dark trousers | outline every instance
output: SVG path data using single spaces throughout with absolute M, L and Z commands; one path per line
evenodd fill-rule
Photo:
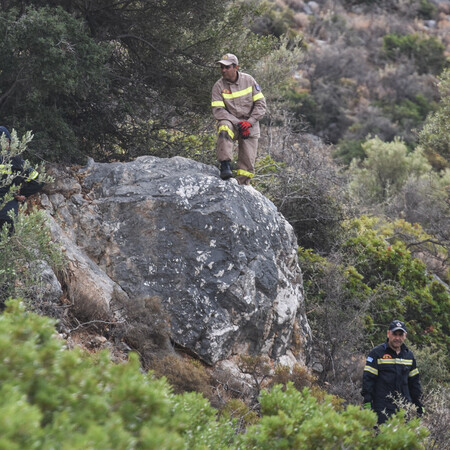
M 378 416 L 378 425 L 380 425 L 386 422 L 396 411 L 394 410 L 385 409 L 382 411 L 376 411 L 376 412 Z

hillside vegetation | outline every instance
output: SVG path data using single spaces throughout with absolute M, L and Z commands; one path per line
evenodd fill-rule
M 195 362 L 154 361 L 154 374 L 140 374 L 137 360 L 115 368 L 104 354 L 91 357 L 65 350 L 51 337 L 54 325 L 11 302 L 0 319 L 2 360 L 15 362 L 2 372 L 3 428 L 8 430 L 0 444 L 9 448 L 51 448 L 64 434 L 70 448 L 200 448 L 203 441 L 211 448 L 399 448 L 446 448 L 448 444 L 449 399 L 450 273 L 449 269 L 450 217 L 450 4 L 439 0 L 327 0 L 311 2 L 296 0 L 211 2 L 207 0 L 136 1 L 15 1 L 2 1 L 0 47 L 0 109 L 3 125 L 21 134 L 34 131 L 24 155 L 34 163 L 84 163 L 89 155 L 99 161 L 126 161 L 144 154 L 166 157 L 178 155 L 215 165 L 214 126 L 210 111 L 210 89 L 220 75 L 214 61 L 228 51 L 238 55 L 243 71 L 251 73 L 262 86 L 269 108 L 263 122 L 254 187 L 270 198 L 295 229 L 299 245 L 299 261 L 304 277 L 308 316 L 313 332 L 318 371 L 308 374 L 298 368 L 288 375 L 283 368 L 271 368 L 256 356 L 242 363 L 242 371 L 254 377 L 253 395 L 235 394 L 217 395 L 219 382 Z M 394 317 L 406 321 L 423 380 L 427 414 L 422 420 L 429 437 L 417 420 L 404 421 L 415 412 L 405 411 L 374 435 L 372 414 L 359 410 L 362 362 L 369 347 L 384 340 L 386 326 Z M 60 252 L 51 242 L 38 212 L 34 209 L 19 218 L 14 237 L 3 231 L 0 241 L 0 301 L 3 306 L 9 297 L 22 299 L 29 309 L 65 320 L 85 320 L 85 313 L 72 310 L 68 318 L 65 305 L 51 305 L 39 296 L 40 260 L 59 270 L 63 264 Z M 95 331 L 108 336 L 112 331 L 98 326 Z M 21 423 L 10 419 L 21 408 Z M 209 402 L 199 394 L 181 394 L 185 390 L 202 392 Z M 186 373 L 197 380 L 187 387 Z

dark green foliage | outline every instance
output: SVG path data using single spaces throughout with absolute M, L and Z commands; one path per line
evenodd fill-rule
M 256 425 L 249 426 L 244 434 L 236 434 L 239 416 L 224 412 L 219 418 L 206 399 L 195 393 L 174 395 L 166 381 L 141 372 L 138 359 L 133 353 L 128 363 L 112 364 L 107 351 L 91 356 L 78 349 L 69 350 L 63 349 L 63 342 L 54 336 L 54 324 L 50 319 L 25 312 L 18 301 L 10 301 L 0 321 L 0 393 L 2 400 L 0 407 L 0 447 L 9 449 L 56 448 L 87 449 L 123 449 L 128 448 L 163 449 L 215 449 L 256 448 L 266 449 L 289 448 L 333 448 L 337 445 L 354 448 L 419 448 L 424 442 L 426 430 L 420 426 L 417 419 L 406 423 L 402 412 L 377 432 L 373 429 L 376 419 L 374 413 L 350 405 L 344 412 L 334 406 L 336 401 L 328 395 L 319 401 L 308 389 L 298 392 L 291 384 L 275 386 L 271 392 L 263 391 L 261 397 L 262 417 Z M 249 411 L 241 404 L 235 405 L 247 416 Z M 257 418 L 253 415 L 246 424 L 256 423 Z
M 425 20 L 429 20 L 433 19 L 436 14 L 437 10 L 436 6 L 429 0 L 420 0 L 420 2 L 418 8 L 418 13 L 419 17 Z
M 388 98 L 384 98 L 380 103 L 382 108 L 390 119 L 397 124 L 403 129 L 411 129 L 420 126 L 425 120 L 430 113 L 436 109 L 436 104 L 429 101 L 423 95 L 419 94 L 412 99 L 405 98 L 398 102 L 394 102 L 390 103 Z
M 329 391 L 343 398 L 348 402 L 357 404 L 361 401 L 360 388 L 364 360 L 362 356 L 374 346 L 385 341 L 387 326 L 395 317 L 406 321 L 408 329 L 408 341 L 422 350 L 420 354 L 425 366 L 432 357 L 429 352 L 442 354 L 441 369 L 433 371 L 431 367 L 426 367 L 426 383 L 436 383 L 448 367 L 448 353 L 450 325 L 450 293 L 446 285 L 430 276 L 424 264 L 412 256 L 400 236 L 415 232 L 416 241 L 426 240 L 426 236 L 420 229 L 401 222 L 393 223 L 364 217 L 348 222 L 343 238 L 343 245 L 324 258 L 310 250 L 299 248 L 299 262 L 304 278 L 305 300 L 316 349 L 320 349 L 320 359 L 323 369 L 319 376 L 319 381 L 329 383 Z
M 428 274 L 425 266 L 421 261 L 413 257 L 401 240 L 395 238 L 394 227 L 375 219 L 362 218 L 353 222 L 349 228 L 350 236 L 343 245 L 342 250 L 347 256 L 357 271 L 362 277 L 362 283 L 371 290 L 376 292 L 380 300 L 370 308 L 370 319 L 367 323 L 369 330 L 378 331 L 378 339 L 383 339 L 386 325 L 392 320 L 393 316 L 406 320 L 410 331 L 408 338 L 418 345 L 429 345 L 433 343 L 446 349 L 449 343 L 450 325 L 450 295 L 444 284 L 434 280 L 432 276 Z
M 441 75 L 438 86 L 441 99 L 435 112 L 429 115 L 423 128 L 419 135 L 420 143 L 433 166 L 438 170 L 444 169 L 450 167 L 450 133 L 448 125 L 450 118 L 450 70 L 446 69 Z
M 265 6 L 265 11 L 260 18 L 256 20 L 252 27 L 252 29 L 255 33 L 265 35 L 272 35 L 279 38 L 289 33 L 293 35 L 296 34 L 294 30 L 295 26 L 294 15 L 293 11 L 287 7 L 282 7 L 274 2 L 269 0 L 266 0 L 261 3 Z
M 344 164 L 349 165 L 353 159 L 362 160 L 365 156 L 365 152 L 362 145 L 364 142 L 364 140 L 341 140 L 336 147 L 336 149 L 333 153 L 333 157 L 339 162 Z
M 139 155 L 152 153 L 163 156 L 183 153 L 182 138 L 175 143 L 164 138 L 160 131 L 176 132 L 187 139 L 198 131 L 206 128 L 205 116 L 210 117 L 210 89 L 220 75 L 215 62 L 224 52 L 235 51 L 243 62 L 242 69 L 249 68 L 272 48 L 273 39 L 258 37 L 249 30 L 248 25 L 259 12 L 256 2 L 165 1 L 121 2 L 98 0 L 93 2 L 75 1 L 35 1 L 31 7 L 24 1 L 17 10 L 9 5 L 1 11 L 1 19 L 8 29 L 0 37 L 2 68 L 0 75 L 0 109 L 5 124 L 21 130 L 32 129 L 36 136 L 34 152 L 50 160 L 83 161 L 88 154 L 98 160 L 129 159 Z
M 108 86 L 108 71 L 105 65 L 109 52 L 106 47 L 98 45 L 87 33 L 83 24 L 61 8 L 46 8 L 36 9 L 29 7 L 21 13 L 14 9 L 0 11 L 0 19 L 6 28 L 0 35 L 0 110 L 4 123 L 22 131 L 35 130 L 34 153 L 55 160 L 61 159 L 78 160 L 77 149 L 92 133 L 105 129 L 102 123 L 107 121 L 107 112 L 111 107 L 107 108 L 105 103 Z
M 413 59 L 419 73 L 429 73 L 437 75 L 441 73 L 448 63 L 445 56 L 445 46 L 437 39 L 433 37 L 423 38 L 416 34 L 402 35 L 391 33 L 383 37 L 383 50 L 388 59 L 397 60 L 403 57 Z
M 320 117 L 321 112 L 319 106 L 313 96 L 307 92 L 298 92 L 293 89 L 289 89 L 285 94 L 290 109 L 298 120 L 307 123 L 312 129 L 316 129 L 318 123 L 322 121 Z

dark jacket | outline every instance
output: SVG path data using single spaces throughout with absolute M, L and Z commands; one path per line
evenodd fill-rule
M 17 194 L 28 197 L 40 191 L 44 184 L 37 181 L 38 174 L 35 170 L 30 168 L 25 171 L 24 168 L 24 160 L 19 156 L 15 156 L 9 160 L 7 160 L 0 155 L 0 220 L 8 220 L 9 222 L 8 213 L 12 209 L 17 216 L 19 209 L 19 202 L 15 199 L 9 201 L 2 207 L 4 196 L 9 192 L 12 185 L 16 186 L 18 189 Z M 11 182 L 4 186 L 1 182 L 10 174 L 15 175 Z
M 413 403 L 420 408 L 422 407 L 421 398 L 421 387 L 419 373 L 413 353 L 403 344 L 398 355 L 389 346 L 387 342 L 376 347 L 369 353 L 364 369 L 362 394 L 364 398 L 364 403 L 371 402 L 373 411 L 380 412 L 385 409 L 389 412 L 393 412 L 397 409 L 392 399 L 388 398 L 389 394 L 395 397 L 399 394 L 408 401 Z

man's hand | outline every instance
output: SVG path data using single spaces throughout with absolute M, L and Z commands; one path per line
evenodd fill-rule
M 247 139 L 250 135 L 250 129 L 252 125 L 247 121 L 240 121 L 238 124 L 239 133 L 242 139 Z
M 21 203 L 25 202 L 26 198 L 24 195 L 15 195 L 14 197 L 17 201 Z

